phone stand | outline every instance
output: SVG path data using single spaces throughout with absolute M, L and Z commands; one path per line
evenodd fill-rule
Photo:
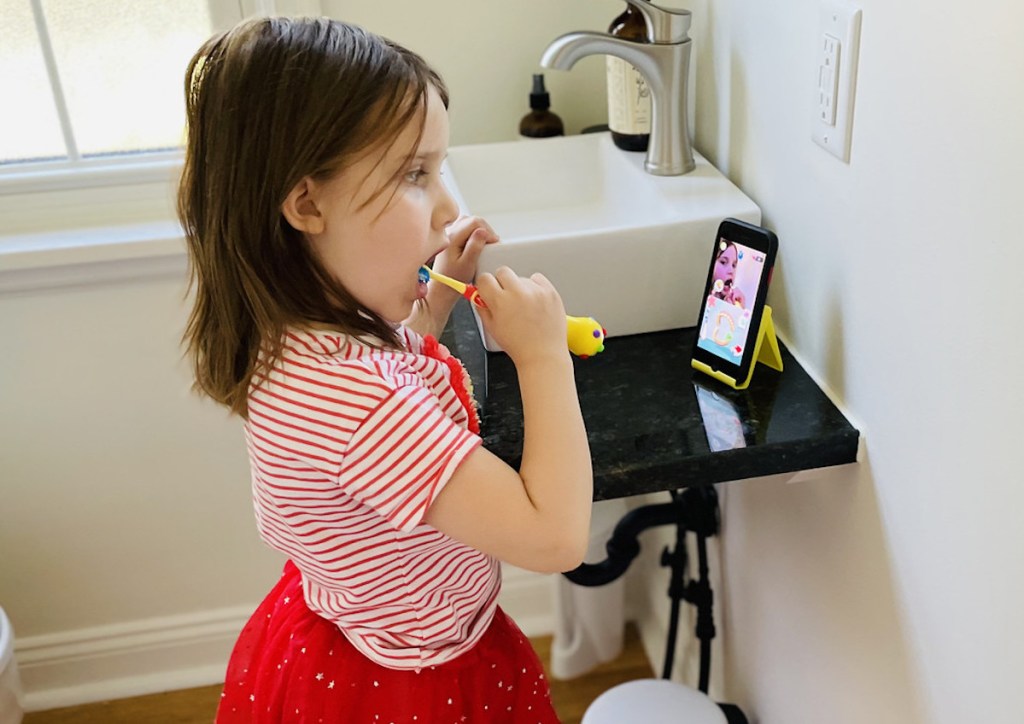
M 762 363 L 771 368 L 781 372 L 783 368 L 783 364 L 772 317 L 772 308 L 765 304 L 758 331 L 754 352 L 754 359 L 745 380 L 738 380 L 714 369 L 702 362 L 695 360 L 691 360 L 692 367 L 724 383 L 737 390 L 744 389 L 749 385 L 756 367 L 758 363 Z

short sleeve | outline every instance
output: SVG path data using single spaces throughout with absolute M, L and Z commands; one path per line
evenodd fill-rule
M 399 530 L 408 531 L 415 528 L 460 463 L 481 443 L 480 438 L 445 415 L 436 398 L 428 389 L 417 386 L 404 386 L 396 389 L 368 414 L 353 434 L 345 450 L 339 474 L 339 482 L 345 493 L 374 509 Z

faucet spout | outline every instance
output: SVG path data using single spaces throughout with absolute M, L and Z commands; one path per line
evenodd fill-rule
M 695 167 L 687 125 L 687 84 L 692 43 L 689 38 L 677 43 L 639 43 L 596 32 L 571 32 L 556 38 L 542 54 L 541 67 L 559 70 L 570 70 L 581 58 L 597 54 L 615 56 L 633 65 L 646 80 L 651 91 L 652 123 L 645 170 L 654 175 L 680 175 L 691 172 Z
M 570 70 L 581 58 L 596 54 L 607 54 L 616 55 L 620 52 L 628 52 L 628 45 L 637 45 L 631 41 L 627 41 L 602 33 L 581 31 L 564 34 L 552 41 L 541 57 L 540 65 L 545 68 L 560 70 Z

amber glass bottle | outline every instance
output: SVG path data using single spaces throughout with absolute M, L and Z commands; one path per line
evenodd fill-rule
M 631 151 L 647 151 L 649 139 L 651 116 L 650 92 L 645 79 L 632 65 L 618 58 L 607 56 L 608 116 L 612 139 L 617 147 Z M 609 28 L 610 35 L 638 42 L 647 42 L 646 22 L 642 14 L 629 5 L 625 11 L 613 20 Z
M 544 138 L 564 135 L 564 126 L 561 118 L 549 110 L 550 106 L 550 96 L 545 87 L 543 74 L 534 74 L 532 90 L 529 97 L 531 111 L 521 119 L 519 129 L 520 135 L 529 138 Z

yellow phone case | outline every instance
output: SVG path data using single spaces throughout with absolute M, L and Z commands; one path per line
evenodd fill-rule
M 778 371 L 783 371 L 783 364 L 776 334 L 772 318 L 771 306 L 765 305 L 763 311 L 754 351 L 754 360 L 750 367 L 745 380 L 738 380 L 713 369 L 706 364 L 694 359 L 690 361 L 692 367 L 724 383 L 737 390 L 744 389 L 749 385 L 758 362 Z

